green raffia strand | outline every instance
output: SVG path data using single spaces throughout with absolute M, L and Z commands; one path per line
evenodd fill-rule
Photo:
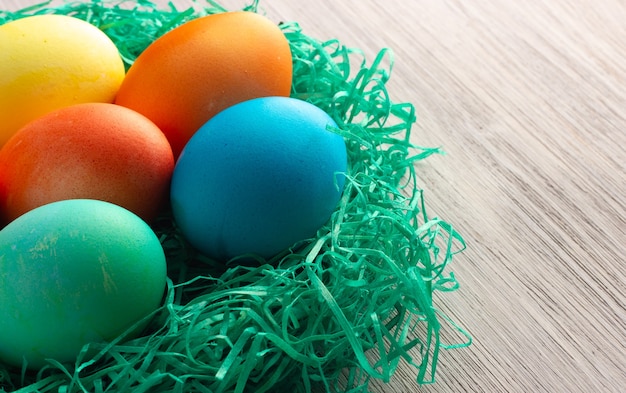
M 54 362 L 35 373 L 0 367 L 0 391 L 37 392 L 260 392 L 367 392 L 371 378 L 389 381 L 402 361 L 418 369 L 418 383 L 434 383 L 439 349 L 468 346 L 472 337 L 433 305 L 433 293 L 454 290 L 459 286 L 452 272 L 444 272 L 454 255 L 465 248 L 464 240 L 445 220 L 427 217 L 422 189 L 418 189 L 414 163 L 440 151 L 412 145 L 409 138 L 415 115 L 412 104 L 391 102 L 385 86 L 391 72 L 391 52 L 383 49 L 369 66 L 359 51 L 347 48 L 335 40 L 321 42 L 304 34 L 296 22 L 280 24 L 291 45 L 294 65 L 293 95 L 325 109 L 336 120 L 348 146 L 349 168 L 343 197 L 328 223 L 318 231 L 316 238 L 306 240 L 268 261 L 220 264 L 196 253 L 182 238 L 167 211 L 154 226 L 167 255 L 169 280 L 164 305 L 150 316 L 152 321 L 144 336 L 125 342 L 123 335 L 110 344 L 87 344 L 72 367 Z M 0 23 L 43 12 L 76 16 L 100 27 L 119 47 L 127 66 L 155 39 L 186 20 L 226 10 L 213 1 L 180 12 L 173 5 L 161 10 L 149 1 L 104 1 L 72 2 L 51 6 L 48 2 L 13 13 L 0 10 Z M 442 344 L 441 331 L 447 327 L 458 333 L 460 343 Z M 258 12 L 256 1 L 245 9 Z

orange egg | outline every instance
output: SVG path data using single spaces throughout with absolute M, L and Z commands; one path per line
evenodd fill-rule
M 108 103 L 88 103 L 70 106 L 47 114 L 29 123 L 18 131 L 0 150 L 0 211 L 5 224 L 32 209 L 51 202 L 68 199 L 97 199 L 117 204 L 133 212 L 148 222 L 153 220 L 164 202 L 169 190 L 169 183 L 174 165 L 173 153 L 166 138 L 156 125 L 145 117 L 127 108 Z
M 278 26 L 265 17 L 252 12 L 236 11 L 210 15 L 190 21 L 174 29 L 152 43 L 136 60 L 128 72 L 116 97 L 116 103 L 137 111 L 152 120 L 164 133 L 170 142 L 176 157 L 190 138 L 206 121 L 225 108 L 249 99 L 268 96 L 286 96 L 290 94 L 292 75 L 292 59 L 288 41 Z

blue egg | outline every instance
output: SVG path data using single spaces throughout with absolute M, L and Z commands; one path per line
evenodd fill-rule
M 337 125 L 328 114 L 314 105 L 298 99 L 283 97 L 265 97 L 242 102 L 220 112 L 197 131 L 184 148 L 176 164 L 171 185 L 171 201 L 174 218 L 187 240 L 201 252 L 214 258 L 224 260 L 250 252 L 268 258 L 298 242 L 315 236 L 318 229 L 326 223 L 337 206 L 343 189 L 347 167 L 346 145 L 342 137 L 331 130 Z

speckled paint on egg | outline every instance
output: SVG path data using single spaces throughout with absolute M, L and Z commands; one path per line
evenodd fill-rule
M 223 260 L 249 253 L 270 257 L 299 241 L 316 236 L 317 230 L 326 223 L 339 202 L 343 189 L 347 167 L 346 145 L 342 137 L 327 128 L 338 126 L 328 114 L 311 104 L 297 99 L 281 97 L 268 97 L 250 100 L 230 107 L 209 120 L 191 139 L 178 159 L 172 179 L 171 202 L 175 220 L 190 243 L 207 255 Z
M 135 213 L 147 221 L 153 220 L 159 212 L 167 198 L 171 176 L 174 166 L 173 154 L 166 138 L 156 125 L 143 116 L 127 108 L 107 103 L 86 103 L 63 108 L 43 116 L 28 124 L 9 140 L 0 151 L 0 212 L 5 223 L 39 206 L 59 200 L 82 198 L 103 200 L 117 204 Z
M 160 306 L 166 285 L 166 264 L 164 252 L 157 237 L 147 224 L 127 210 L 109 203 L 95 200 L 66 200 L 42 206 L 23 215 L 0 231 L 0 362 L 20 367 L 25 358 L 29 368 L 37 369 L 43 366 L 48 358 L 72 364 L 84 344 L 110 341 L 134 326 L 127 339 L 140 333 L 149 321 L 148 316 Z
M 189 139 L 208 119 L 227 107 L 252 98 L 268 96 L 286 96 L 290 94 L 292 78 L 292 59 L 289 43 L 279 27 L 265 17 L 253 12 L 236 11 L 210 15 L 190 21 L 167 33 L 150 45 L 134 62 L 120 88 L 115 102 L 144 114 L 162 129 L 169 140 L 176 158 Z

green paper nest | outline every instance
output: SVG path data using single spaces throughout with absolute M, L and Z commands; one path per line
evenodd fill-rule
M 471 337 L 433 305 L 433 292 L 454 290 L 459 286 L 452 272 L 445 271 L 454 254 L 466 248 L 462 237 L 446 221 L 426 215 L 423 193 L 416 182 L 415 163 L 440 150 L 415 146 L 410 142 L 410 129 L 415 120 L 414 107 L 408 103 L 392 103 L 386 89 L 393 61 L 390 51 L 383 49 L 370 65 L 358 50 L 348 48 L 335 40 L 322 42 L 304 34 L 297 23 L 280 23 L 291 45 L 294 68 L 292 96 L 318 105 L 335 119 L 348 146 L 349 170 L 343 197 L 328 223 L 318 231 L 316 238 L 304 240 L 270 260 L 241 263 L 234 259 L 224 266 L 197 253 L 181 236 L 167 211 L 154 226 L 168 258 L 168 287 L 164 305 L 149 316 L 152 322 L 141 337 L 126 341 L 123 335 L 111 343 L 85 345 L 73 366 L 52 361 L 37 372 L 11 369 L 0 364 L 0 392 L 207 392 L 367 392 L 371 378 L 388 381 L 402 361 L 416 367 L 418 383 L 434 383 L 439 349 L 470 345 Z M 213 1 L 181 11 L 172 6 L 163 10 L 147 0 L 127 1 L 102 1 L 70 2 L 54 6 L 48 2 L 15 12 L 0 11 L 0 24 L 33 14 L 54 13 L 76 16 L 101 28 L 117 45 L 127 66 L 156 38 L 187 20 L 227 10 Z M 443 327 L 447 325 L 465 337 L 461 343 L 445 344 L 440 340 Z M 244 9 L 259 12 L 256 1 Z

